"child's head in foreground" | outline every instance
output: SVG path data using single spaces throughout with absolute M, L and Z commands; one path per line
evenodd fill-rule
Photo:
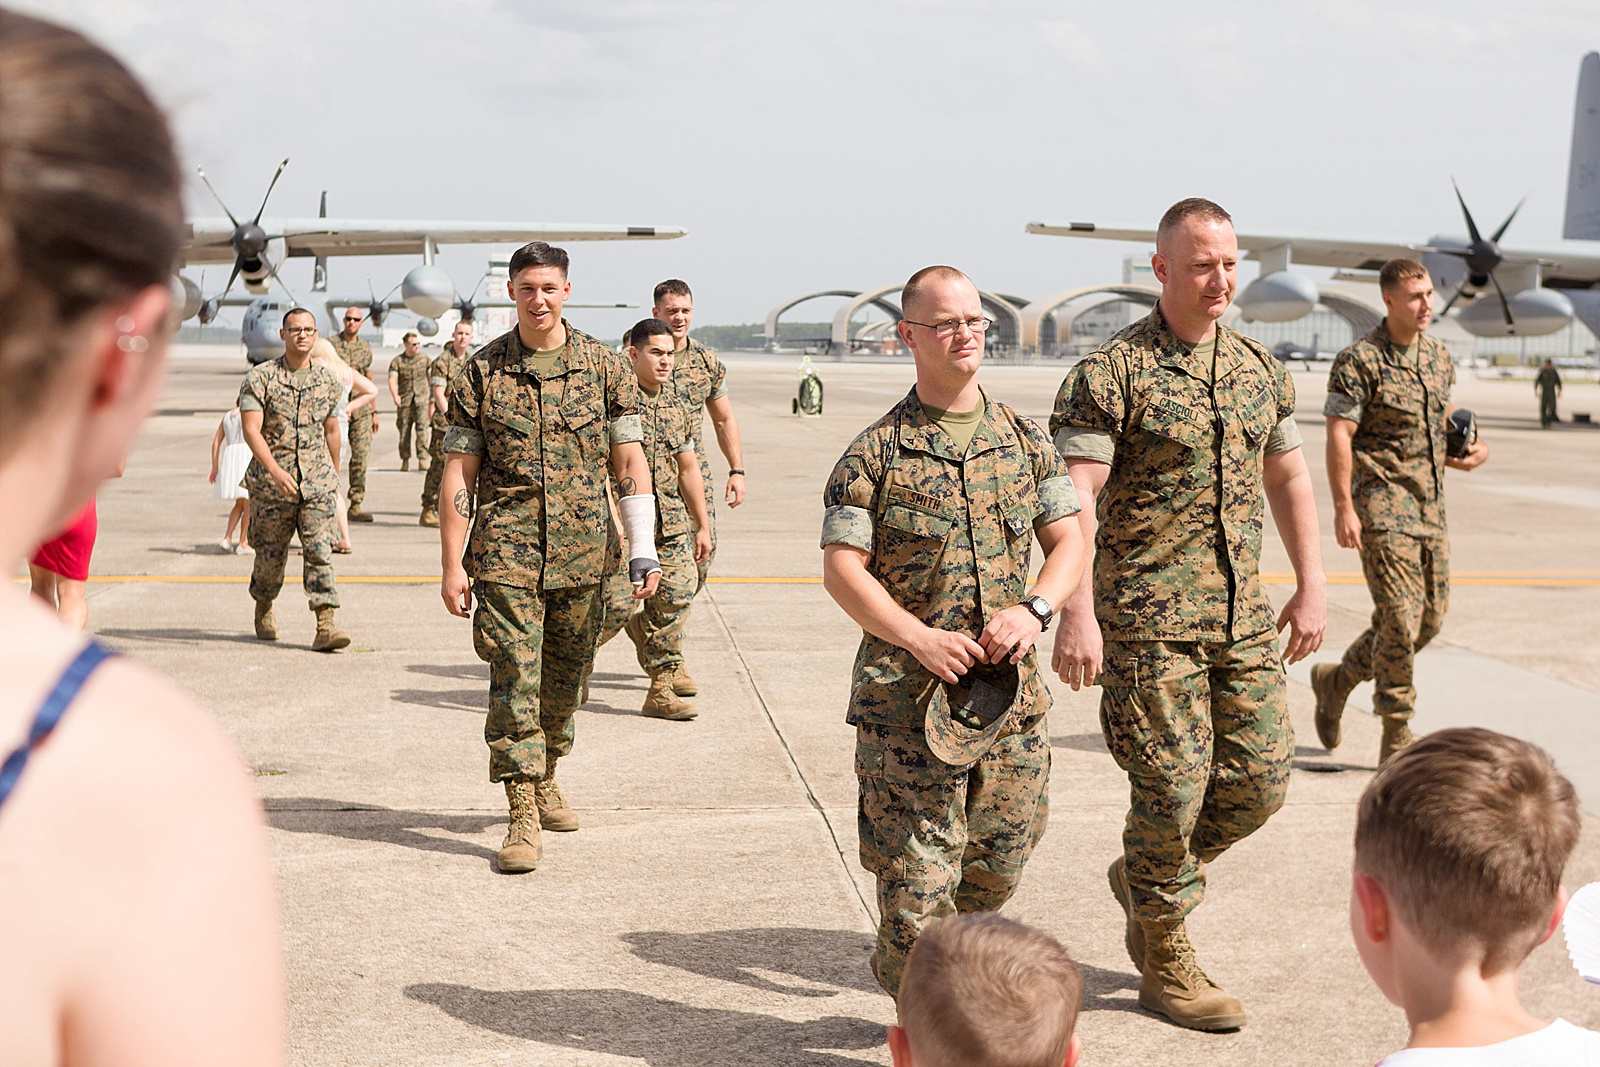
M 923 931 L 907 961 L 898 996 L 898 1027 L 890 1027 L 890 1045 L 894 1067 L 1072 1067 L 1082 1047 L 1074 1032 L 1083 988 L 1078 970 L 1061 943 L 1043 932 L 991 913 L 975 913 L 934 921 Z
M 1357 817 L 1351 915 L 1352 932 L 1367 971 L 1391 1002 L 1401 1005 L 1395 980 L 1396 952 L 1418 953 L 1442 975 L 1471 969 L 1486 978 L 1518 967 L 1533 949 L 1553 932 L 1566 899 L 1560 878 L 1581 829 L 1575 791 L 1542 748 L 1486 729 L 1464 728 L 1433 732 L 1397 754 L 1378 771 L 1360 798 Z

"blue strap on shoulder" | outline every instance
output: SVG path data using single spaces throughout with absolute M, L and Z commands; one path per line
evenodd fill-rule
M 26 742 L 13 751 L 0 766 L 0 808 L 4 805 L 21 776 L 31 754 L 52 732 L 91 673 L 114 653 L 100 644 L 90 641 L 68 665 L 54 687 L 44 700 L 34 718 Z

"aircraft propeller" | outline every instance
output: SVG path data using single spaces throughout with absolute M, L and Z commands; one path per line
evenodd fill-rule
M 1481 235 L 1458 187 L 1452 178 L 1452 184 L 1469 230 L 1470 242 L 1467 248 L 1434 247 L 1426 250 L 1436 253 L 1454 256 L 1463 260 L 1467 270 L 1467 275 L 1437 315 L 1441 320 L 1469 286 L 1476 290 L 1492 284 L 1501 305 L 1508 331 L 1515 332 L 1515 323 L 1507 297 L 1494 273 L 1503 258 L 1497 244 L 1525 202 L 1526 198 L 1518 204 L 1494 233 L 1487 240 Z
M 235 253 L 234 265 L 221 295 L 224 299 L 247 263 L 259 263 L 274 280 L 292 297 L 292 293 L 278 274 L 274 266 L 265 255 L 270 241 L 274 239 L 259 224 L 271 194 L 289 161 L 286 157 L 279 165 L 253 218 L 247 223 L 240 223 L 212 185 L 201 166 L 197 165 L 196 170 L 201 180 L 235 227 L 228 241 Z

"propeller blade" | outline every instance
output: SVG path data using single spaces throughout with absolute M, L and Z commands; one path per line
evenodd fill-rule
M 1465 290 L 1468 283 L 1467 280 L 1463 280 L 1438 314 L 1438 319 L 1443 320 L 1448 312 Z
M 1463 197 L 1454 179 L 1452 177 L 1452 185 L 1454 189 L 1459 203 L 1462 209 L 1472 242 L 1479 243 L 1482 239 Z
M 263 260 L 272 279 L 277 282 L 284 291 L 297 306 L 300 303 L 297 297 L 284 280 L 283 280 L 269 260 Z
M 226 284 L 221 294 L 221 298 L 225 298 L 231 290 L 232 286 L 240 273 L 241 267 L 239 263 L 236 259 Z
M 1526 195 L 1496 231 L 1490 239 L 1497 244 L 1521 208 L 1526 203 Z
M 258 225 L 271 194 L 276 184 L 290 160 L 286 157 L 279 165 L 272 179 L 252 222 Z
M 1515 333 L 1515 324 L 1508 300 L 1495 275 L 1491 272 L 1489 276 L 1501 304 L 1505 320 L 1509 331 Z
M 240 225 L 218 193 L 211 184 L 202 167 L 198 164 L 195 169 L 203 183 L 222 209 L 236 229 Z

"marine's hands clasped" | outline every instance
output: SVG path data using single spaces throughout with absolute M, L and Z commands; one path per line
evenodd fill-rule
M 976 640 L 956 632 L 925 626 L 910 638 L 906 646 L 926 669 L 947 683 L 956 684 L 964 674 L 976 664 L 1001 662 L 1007 659 L 1014 664 L 1020 663 L 1042 633 L 1039 619 L 1021 604 L 999 611 L 989 622 Z

